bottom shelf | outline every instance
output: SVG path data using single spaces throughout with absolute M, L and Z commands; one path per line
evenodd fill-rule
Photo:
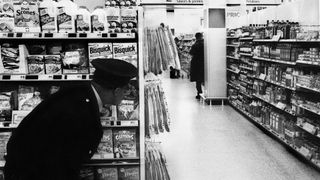
M 320 163 L 316 163 L 311 160 L 300 152 L 298 147 L 289 142 L 284 138 L 279 135 L 279 134 L 275 132 L 270 128 L 264 124 L 258 121 L 257 118 L 256 118 L 249 113 L 237 106 L 236 104 L 229 100 L 229 105 L 246 117 L 249 120 L 255 124 L 256 126 L 267 134 L 274 138 L 296 155 L 297 155 L 297 157 L 308 163 L 317 170 L 320 171 Z

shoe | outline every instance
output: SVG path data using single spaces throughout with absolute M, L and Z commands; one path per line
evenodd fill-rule
M 200 99 L 200 95 L 197 95 L 195 98 L 199 100 Z

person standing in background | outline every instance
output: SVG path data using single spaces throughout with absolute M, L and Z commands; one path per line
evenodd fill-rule
M 202 92 L 202 88 L 201 86 L 203 82 L 204 84 L 204 42 L 202 33 L 199 32 L 195 34 L 196 40 L 195 44 L 191 47 L 190 53 L 192 56 L 190 71 L 190 81 L 192 82 L 196 82 L 196 86 L 197 92 L 196 99 L 200 99 L 200 95 Z

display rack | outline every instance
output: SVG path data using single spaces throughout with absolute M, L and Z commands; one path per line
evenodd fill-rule
M 317 47 L 317 41 L 306 41 L 291 39 L 280 39 L 279 41 L 272 39 L 255 39 L 251 38 L 239 38 L 240 46 L 240 51 L 237 53 L 227 54 L 227 64 L 232 64 L 232 67 L 238 67 L 246 72 L 234 73 L 230 67 L 227 72 L 228 88 L 227 87 L 229 104 L 265 132 L 280 142 L 296 155 L 300 157 L 318 170 L 320 170 L 320 161 L 316 155 L 304 144 L 297 144 L 294 140 L 290 140 L 290 135 L 298 140 L 302 136 L 307 138 L 302 141 L 316 143 L 320 141 L 314 141 L 320 136 L 309 129 L 308 125 L 302 125 L 297 122 L 299 117 L 320 116 L 320 108 L 307 101 L 303 103 L 305 97 L 311 99 L 320 93 L 320 88 L 316 87 L 305 85 L 306 82 L 309 82 L 311 77 L 299 75 L 305 71 L 317 72 L 320 65 L 319 61 L 308 61 L 301 59 L 296 59 L 302 52 L 302 47 L 306 50 Z M 276 119 L 276 121 L 281 120 L 283 131 L 275 129 L 275 124 L 271 124 L 271 119 L 267 120 L 263 118 L 269 117 L 263 115 L 272 113 L 284 119 Z M 240 78 L 241 74 L 246 77 L 246 84 L 251 84 L 247 79 L 254 78 L 253 89 L 241 87 L 241 84 L 245 84 Z M 276 97 L 278 94 L 278 100 L 270 94 L 270 90 L 276 90 L 287 95 L 291 99 L 282 100 L 279 93 L 273 93 Z M 290 51 L 278 53 L 280 52 L 271 48 L 279 47 L 282 48 L 291 47 Z M 294 122 L 295 130 L 290 129 L 287 123 Z M 239 80 L 240 84 L 236 86 L 232 81 Z M 233 57 L 240 56 L 240 61 L 236 61 Z M 247 61 L 252 62 L 244 65 L 243 58 Z M 290 57 L 280 53 L 289 53 L 290 52 Z M 252 50 L 250 53 L 250 42 L 252 45 Z M 241 47 L 243 47 L 245 52 L 241 51 Z M 297 100 L 297 96 L 303 100 Z M 227 42 L 231 39 L 227 37 Z M 292 72 L 287 72 L 289 68 Z M 248 74 L 251 70 L 253 74 Z M 304 135 L 298 136 L 299 133 Z M 274 98 L 271 102 L 270 98 Z M 253 65 L 251 69 L 250 64 Z M 314 81 L 318 82 L 316 78 Z M 315 104 L 317 102 L 311 101 Z M 280 58 L 285 57 L 285 59 Z
M 135 120 L 115 120 L 101 121 L 103 129 L 113 129 L 111 130 L 120 129 L 134 129 L 137 134 L 137 158 L 115 158 L 93 159 L 82 165 L 85 167 L 105 167 L 132 166 L 139 167 L 140 170 L 139 175 L 141 180 L 145 180 L 145 143 L 144 104 L 144 75 L 143 68 L 142 31 L 143 28 L 139 28 L 139 33 L 0 33 L 0 38 L 1 44 L 5 43 L 28 44 L 42 44 L 47 45 L 53 43 L 82 43 L 88 47 L 88 43 L 92 43 L 96 42 L 100 43 L 104 42 L 117 43 L 137 43 L 138 51 L 137 49 L 139 77 L 132 80 L 137 80 L 139 85 L 139 119 Z M 16 87 L 21 84 L 26 85 L 34 85 L 45 86 L 53 84 L 58 85 L 62 84 L 66 85 L 77 84 L 88 84 L 92 78 L 92 74 L 86 73 L 82 74 L 46 74 L 36 75 L 28 74 L 0 74 L 0 87 Z M 7 124 L 4 126 L 0 127 L 0 132 L 13 132 L 17 127 L 11 127 Z M 139 26 L 143 27 L 143 18 L 142 7 L 137 9 Z M 4 162 L 1 163 L 0 169 L 3 169 Z M 88 57 L 88 53 L 84 56 Z

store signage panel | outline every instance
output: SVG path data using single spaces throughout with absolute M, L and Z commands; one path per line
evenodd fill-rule
M 225 17 L 226 13 L 225 15 L 225 9 L 209 9 L 209 18 L 208 16 L 209 22 L 209 28 L 225 28 L 225 21 L 226 21 Z
M 249 5 L 276 5 L 281 4 L 281 1 L 279 0 L 246 0 L 246 4 Z

